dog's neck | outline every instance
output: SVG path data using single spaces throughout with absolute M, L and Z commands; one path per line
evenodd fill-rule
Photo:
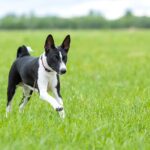
M 44 52 L 40 57 L 40 60 L 44 69 L 46 70 L 44 71 L 50 72 L 54 72 L 54 70 L 48 65 L 45 54 Z

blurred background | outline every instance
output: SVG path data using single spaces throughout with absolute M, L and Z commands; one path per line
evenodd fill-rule
M 150 0 L 52 0 L 0 0 L 0 138 L 0 150 L 30 150 L 69 149 L 73 150 L 80 149 L 133 150 L 150 150 L 150 53 L 150 30 L 144 30 L 150 28 Z M 53 35 L 56 45 L 60 45 L 67 34 L 71 34 L 71 46 L 68 55 L 67 74 L 61 77 L 61 88 L 66 114 L 66 118 L 63 122 L 48 104 L 40 101 L 38 93 L 33 95 L 23 114 L 18 114 L 18 109 L 22 96 L 22 89 L 18 87 L 13 103 L 13 108 L 9 118 L 5 119 L 6 98 L 7 84 L 9 69 L 16 57 L 16 53 L 19 46 L 23 44 L 33 48 L 32 56 L 40 56 L 44 51 L 44 43 L 46 38 L 49 33 Z
M 105 29 L 128 28 L 150 28 L 150 0 L 79 0 L 81 1 L 73 0 L 54 0 L 56 1 L 48 0 L 1 0 L 0 21 L 0 29 L 55 29 Z

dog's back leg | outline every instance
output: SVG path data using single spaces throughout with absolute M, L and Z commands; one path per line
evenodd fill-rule
M 32 90 L 25 86 L 23 86 L 23 97 L 19 107 L 19 112 L 22 112 L 25 106 L 30 99 L 31 96 L 33 92 Z
M 13 65 L 11 69 L 12 70 L 10 70 L 8 82 L 7 95 L 7 103 L 6 112 L 6 116 L 7 118 L 8 114 L 11 110 L 11 102 L 15 93 L 16 87 L 19 83 L 20 82 L 21 82 L 20 76 L 19 76 L 17 72 L 14 68 Z
M 7 118 L 8 114 L 11 110 L 11 102 L 15 93 L 16 88 L 16 84 L 11 81 L 11 83 L 9 83 L 7 93 L 7 102 L 6 115 Z

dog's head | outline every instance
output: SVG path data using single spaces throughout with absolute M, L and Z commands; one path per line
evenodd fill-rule
M 70 35 L 67 35 L 61 45 L 58 47 L 55 46 L 54 40 L 52 35 L 48 35 L 46 39 L 44 47 L 45 49 L 45 54 L 47 61 L 47 63 L 49 66 L 50 67 L 59 74 L 63 74 L 66 73 L 67 69 L 66 66 L 67 60 L 67 56 L 70 46 Z

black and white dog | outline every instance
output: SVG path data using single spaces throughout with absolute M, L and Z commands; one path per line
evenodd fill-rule
M 66 69 L 67 55 L 70 45 L 70 35 L 67 35 L 62 43 L 60 47 L 55 47 L 55 44 L 52 35 L 48 35 L 46 39 L 44 47 L 45 51 L 41 56 L 36 58 L 31 56 L 30 55 L 27 47 L 23 46 L 19 47 L 17 53 L 17 57 L 12 66 L 9 73 L 8 83 L 7 96 L 7 100 L 6 117 L 8 116 L 8 112 L 12 111 L 11 110 L 11 103 L 13 96 L 14 96 L 17 85 L 22 85 L 23 89 L 23 96 L 22 101 L 19 108 L 19 111 L 22 111 L 24 107 L 27 103 L 32 95 L 33 91 L 37 91 L 39 94 L 41 99 L 46 101 L 51 104 L 54 109 L 59 112 L 60 116 L 63 118 L 65 117 L 65 113 L 64 111 L 62 98 L 60 92 L 60 88 L 59 75 L 66 73 Z M 50 90 L 51 90 L 54 96 L 54 98 L 48 94 L 49 89 Z

